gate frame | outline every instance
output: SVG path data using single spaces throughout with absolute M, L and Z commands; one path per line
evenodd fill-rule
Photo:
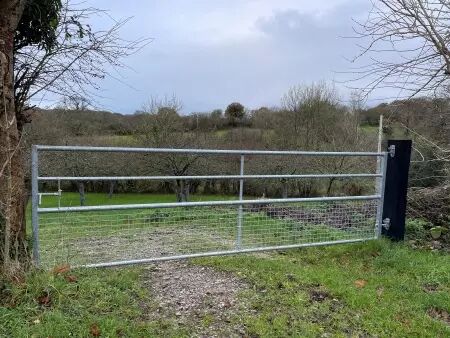
M 90 264 L 82 265 L 86 267 L 101 267 L 125 265 L 188 258 L 212 256 L 306 247 L 359 242 L 380 238 L 384 226 L 383 217 L 384 196 L 386 180 L 388 157 L 393 152 L 332 152 L 298 151 L 246 150 L 187 149 L 155 148 L 102 147 L 80 146 L 64 146 L 32 145 L 31 158 L 32 214 L 33 246 L 33 260 L 36 266 L 40 266 L 39 227 L 39 213 L 75 212 L 109 210 L 165 208 L 200 206 L 239 205 L 237 223 L 236 248 L 232 250 L 168 256 Z M 318 242 L 245 249 L 241 249 L 243 205 L 254 204 L 336 201 L 347 201 L 349 200 L 378 200 L 375 224 L 375 232 L 373 237 L 354 239 Z M 101 180 L 171 180 L 174 179 L 183 179 L 187 180 L 200 179 L 239 179 L 239 199 L 230 201 L 181 202 L 171 203 L 161 203 L 114 205 L 70 207 L 39 208 L 39 181 L 58 181 L 58 186 L 61 180 L 82 180 L 86 181 Z M 197 154 L 214 155 L 240 155 L 240 175 L 168 176 L 97 176 L 75 177 L 65 176 L 39 177 L 39 151 L 92 152 L 163 153 Z M 243 200 L 244 179 L 287 179 L 316 178 L 370 178 L 376 178 L 376 195 L 330 197 L 296 198 Z M 271 175 L 244 175 L 244 169 L 245 155 L 281 155 L 314 156 L 375 157 L 379 159 L 375 174 L 360 173 L 350 174 L 309 174 L 299 175 L 291 174 Z

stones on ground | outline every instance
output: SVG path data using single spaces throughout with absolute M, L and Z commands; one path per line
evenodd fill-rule
M 309 294 L 311 302 L 312 301 L 318 302 L 322 302 L 324 301 L 330 297 L 330 294 L 327 292 L 323 290 L 317 289 L 311 289 L 313 290 L 309 290 Z
M 154 299 L 159 305 L 156 313 L 149 313 L 150 319 L 157 319 L 171 317 L 175 317 L 177 322 L 193 329 L 199 337 L 234 336 L 241 336 L 245 329 L 239 321 L 237 314 L 244 310 L 246 306 L 239 299 L 238 294 L 248 288 L 247 284 L 237 276 L 216 270 L 210 267 L 191 265 L 186 262 L 167 262 L 152 266 L 146 272 L 144 282 L 150 290 Z M 229 323 L 237 323 L 232 325 Z

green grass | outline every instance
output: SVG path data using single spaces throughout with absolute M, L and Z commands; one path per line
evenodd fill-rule
M 244 322 L 247 337 L 310 337 L 325 336 L 350 337 L 367 336 L 390 337 L 450 337 L 450 326 L 444 320 L 430 316 L 433 311 L 450 312 L 450 258 L 449 254 L 413 249 L 404 244 L 381 240 L 359 244 L 299 249 L 261 255 L 243 255 L 192 260 L 192 264 L 211 266 L 238 276 L 247 282 L 249 288 L 241 292 L 239 298 L 245 305 L 228 325 Z M 88 337 L 92 328 L 98 328 L 105 337 L 140 337 L 165 336 L 169 337 L 192 336 L 198 329 L 213 320 L 206 315 L 188 324 L 180 324 L 179 318 L 169 314 L 162 320 L 151 315 L 158 305 L 142 282 L 142 267 L 112 269 L 79 269 L 68 273 L 76 276 L 77 283 L 68 282 L 63 276 L 37 270 L 28 275 L 25 283 L 0 283 L 0 337 L 68 337 Z M 271 230 L 258 229 L 263 213 L 252 213 L 247 220 L 247 226 L 253 233 L 264 232 L 267 241 L 274 244 L 283 236 L 282 226 L 301 231 L 327 231 L 328 236 L 339 236 L 340 232 L 317 224 L 308 228 L 308 224 L 270 218 L 264 220 Z M 175 201 L 175 197 L 171 195 L 131 194 L 116 194 L 111 201 L 105 194 L 87 194 L 87 205 L 165 202 Z M 210 224 L 227 224 L 218 212 L 210 214 L 207 219 L 192 219 L 184 215 L 178 215 L 179 219 L 172 218 L 175 227 L 195 220 L 205 231 Z M 77 193 L 64 193 L 63 205 L 76 205 L 79 197 Z M 151 210 L 132 212 L 147 213 L 151 224 L 155 217 L 166 217 Z M 235 213 L 230 218 L 230 238 L 234 240 L 235 220 Z M 56 199 L 44 196 L 43 206 L 55 206 Z M 42 304 L 42 296 L 49 294 L 50 304 Z M 70 215 L 76 229 L 77 223 L 76 215 Z M 211 199 L 211 196 L 199 196 L 194 199 Z M 187 237 L 179 237 L 182 242 L 186 241 Z
M 239 297 L 246 306 L 236 314 L 228 325 L 233 325 L 238 321 L 243 322 L 247 337 L 316 337 L 320 336 L 345 337 L 371 336 L 386 337 L 449 337 L 450 329 L 443 321 L 430 317 L 428 313 L 431 308 L 450 311 L 450 256 L 428 251 L 414 250 L 403 244 L 389 242 L 384 240 L 362 244 L 293 250 L 267 255 L 244 255 L 193 260 L 193 264 L 207 265 L 237 275 L 248 283 L 249 288 L 242 291 Z M 24 283 L 0 284 L 0 337 L 89 337 L 92 327 L 98 327 L 102 337 L 177 337 L 193 335 L 200 326 L 208 325 L 207 315 L 185 324 L 180 324 L 179 317 L 169 314 L 163 319 L 151 319 L 157 305 L 148 290 L 141 282 L 141 267 L 113 269 L 81 269 L 58 275 L 45 272 L 31 272 Z M 67 275 L 76 275 L 77 282 L 66 281 Z M 357 280 L 363 280 L 363 288 L 355 285 Z M 434 285 L 433 291 L 426 291 L 426 285 Z M 48 305 L 41 297 L 49 295 Z
M 243 295 L 254 311 L 243 315 L 250 336 L 274 337 L 297 336 L 301 337 L 332 336 L 427 337 L 448 337 L 450 333 L 449 323 L 430 318 L 427 313 L 431 307 L 450 312 L 450 256 L 431 252 L 415 251 L 402 244 L 393 244 L 386 241 L 376 241 L 364 244 L 287 251 L 268 259 L 252 256 L 225 257 L 220 259 L 203 259 L 202 263 L 237 274 L 251 283 L 252 288 Z M 324 301 L 314 301 L 312 294 L 320 292 L 326 295 Z M 437 289 L 431 293 L 424 290 L 426 285 L 435 285 Z M 365 285 L 361 288 L 354 285 L 359 279 Z
M 168 336 L 186 336 L 186 329 L 178 328 L 176 322 L 146 321 L 140 304 L 145 303 L 152 309 L 153 304 L 148 292 L 140 283 L 139 275 L 140 269 L 125 269 L 81 270 L 55 275 L 49 273 L 36 271 L 29 274 L 24 283 L 6 284 L 0 285 L 0 337 L 93 337 L 91 330 L 97 330 L 101 333 L 101 337 L 147 337 L 158 336 L 162 329 Z M 66 279 L 72 278 L 72 282 Z
M 109 198 L 107 194 L 97 193 L 85 193 L 85 206 L 105 205 L 134 204 L 157 203 L 176 202 L 176 198 L 175 194 L 161 194 L 139 193 L 121 193 L 113 194 L 112 198 Z M 61 206 L 80 206 L 80 201 L 79 194 L 75 192 L 63 192 L 61 199 Z M 190 201 L 228 200 L 236 199 L 239 197 L 232 195 L 190 195 Z M 42 196 L 42 204 L 39 206 L 43 208 L 48 207 L 56 207 L 58 204 L 58 197 L 54 196 Z

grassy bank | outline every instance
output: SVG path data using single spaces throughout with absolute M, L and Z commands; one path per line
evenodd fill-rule
M 392 244 L 385 240 L 363 244 L 294 250 L 266 255 L 246 255 L 195 260 L 191 264 L 212 266 L 216 269 L 226 271 L 240 278 L 250 286 L 239 293 L 239 299 L 246 306 L 232 316 L 230 321 L 224 324 L 232 327 L 236 322 L 243 323 L 245 335 L 252 337 L 283 337 L 287 336 L 316 337 L 344 336 L 415 337 L 447 337 L 450 333 L 447 314 L 450 310 L 450 256 L 433 252 L 414 250 L 402 244 Z M 206 312 L 196 319 L 184 323 L 177 315 L 169 313 L 162 319 L 153 318 L 158 308 L 153 294 L 144 284 L 143 266 L 132 268 L 110 269 L 82 269 L 58 273 L 32 272 L 25 280 L 1 285 L 0 336 L 11 337 L 87 337 L 91 336 L 118 337 L 164 336 L 177 337 L 198 334 L 211 320 Z
M 329 246 L 276 252 L 190 260 L 188 266 L 208 267 L 239 279 L 246 287 L 238 291 L 238 306 L 229 308 L 226 304 L 222 307 L 210 299 L 206 291 L 201 301 L 202 309 L 186 318 L 169 304 L 161 302 L 152 286 L 160 282 L 164 300 L 183 292 L 184 288 L 170 289 L 180 283 L 178 279 L 166 285 L 167 281 L 158 277 L 158 267 L 139 266 L 113 269 L 69 269 L 61 267 L 56 271 L 33 271 L 24 278 L 0 283 L 0 337 L 151 337 L 155 336 L 184 337 L 214 332 L 217 312 L 230 313 L 222 325 L 237 336 L 262 337 L 363 337 L 446 337 L 450 335 L 450 254 L 414 249 L 405 244 L 380 240 L 360 244 Z M 203 218 L 201 213 L 193 213 L 196 224 L 200 226 L 200 233 L 172 232 L 171 243 L 173 248 L 184 243 L 186 248 L 206 244 L 209 231 L 219 234 L 215 226 L 223 230 L 228 229 L 222 214 L 217 210 Z M 115 194 L 111 200 L 104 194 L 87 194 L 87 205 L 164 202 L 172 202 L 176 198 L 171 195 L 129 194 Z M 273 241 L 288 232 L 280 225 L 294 229 L 294 221 L 266 219 L 261 223 L 268 225 L 274 232 L 256 229 L 265 216 L 253 211 L 247 224 Z M 137 248 L 162 245 L 156 234 L 167 236 L 165 231 L 152 222 L 154 215 L 146 214 L 152 228 L 156 229 L 147 244 L 142 246 L 143 235 L 126 237 L 126 253 L 135 250 L 130 244 L 136 242 Z M 118 241 L 111 247 L 111 238 L 102 242 L 98 238 L 92 243 L 92 256 L 98 251 L 113 251 L 119 248 Z M 166 225 L 177 229 L 193 220 L 184 215 L 173 216 Z M 230 231 L 220 233 L 222 240 L 227 235 L 233 245 L 236 213 L 229 214 Z M 91 234 L 89 228 L 80 227 L 79 236 L 93 240 L 90 235 L 105 236 L 99 226 Z M 77 205 L 78 193 L 64 193 L 63 206 Z M 42 207 L 56 206 L 55 197 L 44 197 Z M 203 199 L 236 198 L 220 196 L 197 196 L 196 200 Z M 69 223 L 60 228 L 73 232 L 77 225 Z M 321 230 L 321 225 L 315 224 L 310 229 Z M 295 228 L 301 233 L 307 229 L 303 223 L 303 228 Z M 48 242 L 49 252 L 56 247 Z M 181 297 L 189 301 L 190 294 Z M 140 229 L 136 223 L 131 229 Z M 69 217 L 75 224 L 78 219 Z

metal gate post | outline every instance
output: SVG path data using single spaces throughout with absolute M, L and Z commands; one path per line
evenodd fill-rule
M 32 173 L 31 178 L 32 192 L 31 190 L 32 213 L 33 251 L 33 260 L 36 266 L 40 265 L 39 237 L 39 222 L 38 207 L 39 203 L 38 180 L 38 151 L 37 147 L 33 144 L 31 154 L 31 169 Z
M 238 208 L 238 215 L 237 230 L 237 234 L 236 249 L 239 250 L 241 249 L 242 239 L 242 231 L 243 211 L 243 207 L 241 203 Z M 243 187 L 244 181 L 242 177 L 239 181 L 239 201 L 243 201 Z M 240 155 L 240 176 L 244 176 L 244 155 Z
M 389 140 L 388 143 L 390 154 L 387 161 L 387 168 L 385 194 L 383 206 L 383 220 L 385 220 L 382 232 L 385 235 L 396 241 L 404 239 L 406 214 L 408 179 L 412 144 L 412 140 Z
M 383 176 L 377 180 L 377 194 L 380 195 L 380 200 L 379 198 L 377 209 L 376 232 L 376 238 L 380 238 L 381 236 L 383 225 L 383 211 L 385 191 L 386 182 L 387 166 L 388 159 L 389 153 L 384 153 L 383 157 L 379 158 L 379 165 L 377 173 Z

